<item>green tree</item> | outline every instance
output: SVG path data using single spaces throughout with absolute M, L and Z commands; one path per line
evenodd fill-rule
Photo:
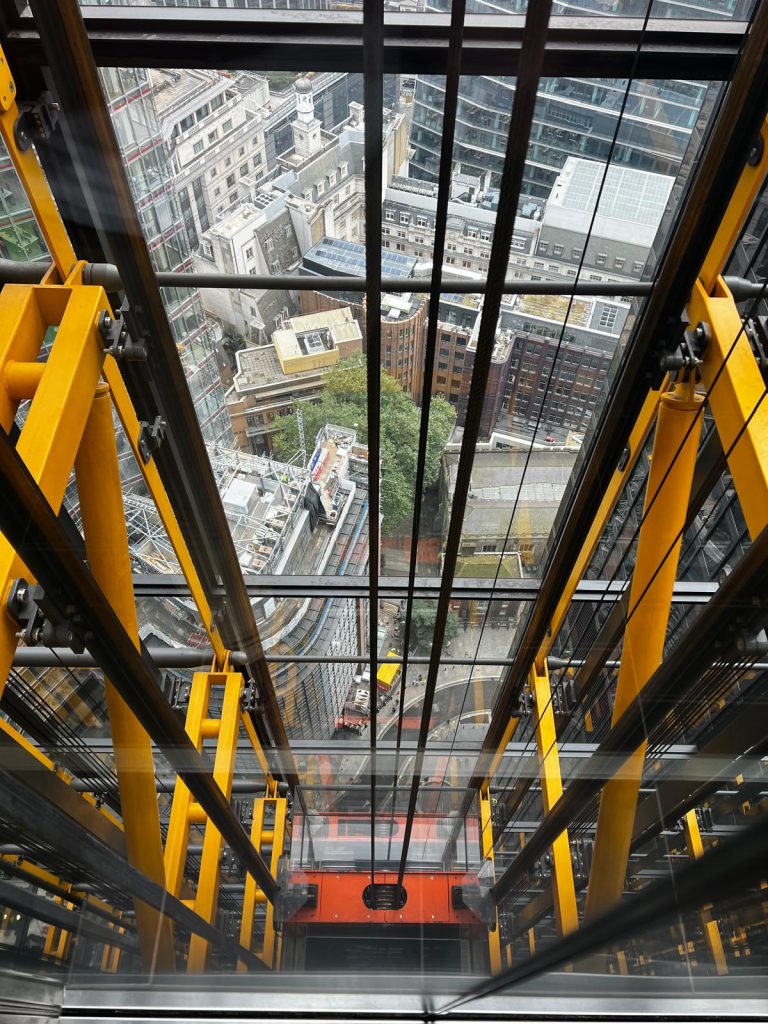
M 427 648 L 431 646 L 436 618 L 437 606 L 437 601 L 416 600 L 413 605 L 411 625 L 414 646 Z M 444 643 L 453 639 L 458 631 L 458 616 L 453 610 L 449 610 L 446 621 Z
M 381 368 L 381 497 L 382 531 L 393 534 L 406 523 L 413 513 L 420 418 L 420 411 L 396 381 Z M 355 429 L 359 440 L 366 445 L 368 397 L 366 369 L 361 360 L 344 360 L 328 372 L 324 391 L 316 404 L 303 403 L 301 407 L 307 444 L 311 447 L 321 427 L 329 423 Z M 454 409 L 441 396 L 431 398 L 425 469 L 425 486 L 430 488 L 437 480 L 440 468 L 440 458 L 450 434 L 455 417 Z M 295 413 L 282 419 L 274 440 L 276 458 L 288 460 L 299 450 L 299 435 Z

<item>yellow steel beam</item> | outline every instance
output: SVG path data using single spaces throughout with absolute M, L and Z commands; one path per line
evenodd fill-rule
M 487 786 L 480 789 L 478 793 L 478 802 L 480 823 L 481 851 L 483 862 L 489 861 L 493 866 L 494 860 L 494 842 L 492 822 L 492 808 L 489 789 Z M 494 926 L 488 933 L 490 971 L 492 975 L 501 971 L 501 947 L 498 914 L 496 912 Z
M 243 713 L 241 718 L 244 729 L 253 749 L 254 753 L 265 776 L 266 784 L 268 788 L 275 787 L 275 780 L 270 770 L 267 760 L 255 729 L 253 721 L 249 713 Z
M 561 797 L 563 790 L 554 714 L 551 697 L 551 688 L 546 660 L 532 666 L 528 680 L 534 697 L 535 731 L 544 812 L 548 813 Z M 552 844 L 552 888 L 557 928 L 562 936 L 578 928 L 578 917 L 572 860 L 570 852 L 568 832 L 564 830 Z
M 718 277 L 723 271 L 737 241 L 768 170 L 768 119 L 761 128 L 762 152 L 757 160 L 745 167 L 699 273 L 699 280 L 706 293 L 712 292 Z
M 724 451 L 728 454 L 728 465 L 751 539 L 755 539 L 768 522 L 768 401 L 765 397 L 765 386 L 746 334 L 742 329 L 741 317 L 732 295 L 720 277 L 711 295 L 706 294 L 700 283 L 695 288 L 689 304 L 690 323 L 703 322 L 709 326 L 710 337 L 703 355 L 700 370 L 702 381 L 709 393 L 708 401 Z
M 177 779 L 174 792 L 164 853 L 166 884 L 168 890 L 172 895 L 181 898 L 187 852 L 192 801 L 190 792 L 181 779 Z M 202 722 L 207 713 L 211 687 L 211 675 L 207 673 L 194 673 L 192 682 L 186 718 L 186 729 L 191 741 L 198 750 L 202 750 Z
M 273 782 L 268 788 L 267 795 L 254 801 L 250 840 L 261 853 L 266 843 L 271 843 L 270 871 L 276 879 L 280 860 L 284 851 L 287 825 L 287 799 L 276 796 L 276 787 Z M 249 874 L 246 878 L 240 933 L 240 946 L 253 951 L 253 931 L 255 908 L 257 904 L 266 904 L 265 931 L 261 950 L 257 953 L 268 968 L 279 969 L 283 942 L 275 926 L 274 909 Z M 265 829 L 266 813 L 269 807 L 272 811 L 273 821 L 270 829 Z M 246 965 L 240 960 L 237 968 L 240 973 L 246 971 Z
M 23 350 L 22 361 L 34 359 L 30 352 L 41 348 L 45 326 L 58 324 L 58 330 L 19 437 L 16 449 L 54 511 L 59 510 L 80 443 L 103 363 L 103 349 L 97 326 L 99 314 L 107 307 L 105 292 L 97 286 L 72 289 L 57 287 L 25 286 L 21 291 L 7 285 L 0 294 L 0 374 L 10 358 L 17 360 Z M 12 580 L 30 574 L 7 540 L 0 537 L 0 598 L 3 607 L 0 613 L 0 693 L 4 685 L 17 644 L 17 625 L 6 609 L 6 602 Z M 9 431 L 17 403 L 7 398 L 0 404 L 0 426 Z M 21 325 L 12 306 L 17 297 L 29 318 Z M 3 333 L 5 324 L 18 327 L 18 335 Z
M 95 578 L 137 648 L 140 644 L 118 458 L 108 385 L 100 385 L 96 392 L 75 463 L 76 476 L 88 563 Z M 104 682 L 129 862 L 163 888 L 165 880 L 162 842 L 155 781 L 155 769 L 150 738 L 122 697 L 105 676 Z M 137 901 L 135 906 L 137 928 L 144 969 L 151 973 L 155 970 L 171 971 L 176 967 L 172 921 L 154 908 Z
M 278 873 L 279 861 L 284 851 L 287 820 L 287 800 L 283 798 L 272 798 L 273 808 L 272 844 L 270 860 L 270 873 L 276 878 Z M 274 906 L 272 902 L 267 902 L 266 908 L 265 933 L 262 958 L 266 965 L 275 969 L 279 969 L 282 949 L 282 940 L 275 927 Z M 262 843 L 266 840 L 262 837 Z
M 712 916 L 711 907 L 705 907 L 700 912 L 700 919 L 704 935 L 718 975 L 724 975 L 728 973 L 727 963 L 719 927 L 717 923 Z M 703 854 L 704 850 L 697 818 L 695 810 L 691 810 L 685 814 L 683 820 L 684 832 L 688 854 L 692 860 L 698 860 Z
M 561 627 L 578 584 L 582 580 L 597 547 L 598 542 L 629 479 L 656 419 L 661 396 L 667 390 L 668 382 L 666 378 L 660 389 L 649 391 L 628 439 L 628 454 L 621 467 L 615 469 L 606 487 L 599 507 L 588 532 L 572 571 L 563 590 L 552 618 L 547 637 L 539 650 L 538 661 L 547 656 Z
M 240 720 L 240 699 L 244 680 L 240 673 L 228 673 L 224 675 L 211 675 L 211 685 L 224 685 L 224 693 L 214 766 L 214 779 L 229 801 L 231 796 Z M 218 903 L 219 887 L 219 869 L 222 846 L 222 836 L 209 821 L 205 829 L 195 903 L 195 912 L 213 924 Z M 189 972 L 201 972 L 205 969 L 209 943 L 199 935 L 192 935 L 186 964 Z
M 33 148 L 22 151 L 18 147 L 14 129 L 19 113 L 16 98 L 16 87 L 5 55 L 0 47 L 0 134 L 18 175 L 49 251 L 60 276 L 63 281 L 76 261 L 76 257 L 62 220 Z
M 689 501 L 700 432 L 702 398 L 694 393 L 694 384 L 677 384 L 674 390 L 663 396 L 659 410 L 634 570 L 630 589 L 629 620 L 624 633 L 621 662 L 615 694 L 612 722 L 616 724 L 626 709 L 641 691 L 662 660 L 663 652 L 684 524 Z M 591 920 L 619 900 L 623 889 L 646 747 L 644 743 L 624 764 L 619 775 L 607 783 L 601 794 L 595 843 L 584 920 Z
M 563 589 L 544 640 L 538 652 L 536 660 L 539 664 L 547 657 L 562 625 L 576 589 L 592 558 L 603 531 L 627 482 L 655 422 L 661 396 L 668 386 L 666 378 L 660 389 L 649 392 L 630 434 L 627 445 L 628 453 L 620 468 L 615 469 L 606 487 L 602 500 L 585 539 L 578 557 Z M 519 719 L 511 716 L 504 734 L 494 754 L 489 760 L 485 773 L 486 782 L 492 779 L 497 770 L 504 753 L 515 732 Z
M 257 885 L 252 875 L 246 874 L 245 886 L 241 919 L 240 938 L 240 945 L 247 950 L 252 950 L 254 916 L 257 899 Z M 261 840 L 266 808 L 265 800 L 261 798 L 254 801 L 251 829 L 251 840 L 255 848 L 260 851 Z M 244 962 L 240 961 L 237 966 L 238 972 L 246 972 L 246 966 Z
M 110 355 L 105 361 L 103 374 L 110 386 L 113 403 L 149 492 L 154 502 L 191 594 L 216 657 L 218 669 L 223 670 L 226 656 L 226 650 L 191 556 L 175 516 L 154 460 L 145 463 L 139 450 L 138 443 L 141 428 L 118 366 Z

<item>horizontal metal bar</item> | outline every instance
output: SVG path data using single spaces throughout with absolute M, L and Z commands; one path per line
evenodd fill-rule
M 329 599 L 364 598 L 368 596 L 368 575 L 350 576 L 253 575 L 244 577 L 250 599 L 267 598 L 283 599 L 301 597 L 317 597 L 320 592 Z M 493 587 L 487 578 L 454 578 L 451 594 L 451 600 L 536 601 L 542 582 L 531 578 L 498 582 Z M 407 576 L 380 576 L 379 599 L 386 601 L 404 600 L 411 596 L 417 600 L 437 600 L 440 588 L 440 577 L 417 577 L 413 591 L 409 593 Z M 189 598 L 189 592 L 183 576 L 176 574 L 139 574 L 134 576 L 134 590 L 137 598 L 162 597 Z M 611 602 L 619 599 L 625 587 L 622 581 L 581 580 L 572 599 L 577 602 Z M 710 582 L 678 582 L 674 586 L 673 602 L 681 604 L 705 604 L 717 590 L 717 584 Z
M 33 647 L 20 647 L 15 652 L 13 662 L 14 667 L 49 667 L 90 668 L 97 667 L 97 662 L 89 652 L 75 652 L 69 648 Z M 149 656 L 156 668 L 198 669 L 210 669 L 215 657 L 211 648 L 175 648 L 164 646 L 144 647 L 144 653 Z M 230 653 L 230 662 L 235 666 L 243 666 L 247 664 L 247 657 L 244 652 L 235 651 Z
M 358 276 L 270 275 L 233 274 L 219 272 L 169 272 L 155 272 L 157 286 L 195 289 L 278 290 L 365 293 L 368 278 Z M 535 280 L 514 278 L 506 280 L 503 287 L 504 294 L 612 296 L 646 296 L 652 291 L 652 282 L 635 281 Z M 0 258 L 0 286 L 9 283 L 37 284 L 49 269 L 48 262 L 20 262 Z M 111 264 L 91 263 L 83 269 L 83 279 L 86 284 L 99 285 L 110 291 L 123 289 L 117 267 Z M 380 281 L 384 292 L 429 292 L 431 279 L 427 277 L 384 277 Z M 485 294 L 486 279 L 444 277 L 441 281 L 441 294 Z M 745 281 L 750 290 L 753 285 Z
M 103 67 L 171 67 L 220 69 L 364 72 L 362 16 L 359 12 L 173 9 L 86 6 L 82 10 L 96 64 Z M 551 21 L 542 71 L 543 76 L 622 78 L 629 76 L 638 50 L 637 78 L 720 80 L 729 78 L 747 25 L 741 21 L 713 20 L 651 19 L 645 27 L 641 18 L 555 17 Z M 384 74 L 445 74 L 449 40 L 450 15 L 386 13 L 384 20 L 383 67 Z M 460 74 L 517 76 L 520 65 L 524 18 L 514 15 L 468 15 L 465 17 Z M 10 26 L 4 46 L 11 62 L 46 64 L 45 54 L 31 19 L 22 18 L 19 27 Z
M 158 286 L 190 289 L 277 290 L 365 293 L 368 278 L 356 276 L 261 275 L 171 271 L 154 273 Z M 512 295 L 574 295 L 611 297 L 643 297 L 651 294 L 654 283 L 649 281 L 533 280 L 516 278 L 505 280 L 502 293 Z M 24 262 L 0 259 L 0 286 L 10 283 L 38 284 L 51 267 L 44 261 Z M 83 282 L 101 286 L 110 291 L 123 289 L 117 267 L 111 264 L 90 263 L 83 270 Z M 380 278 L 383 292 L 429 292 L 431 279 L 427 277 L 384 277 Z M 440 294 L 485 294 L 486 279 L 441 277 Z M 764 285 L 731 275 L 724 280 L 738 302 L 763 294 Z
M 0 905 L 4 906 L 35 919 L 63 929 L 75 935 L 79 935 L 133 952 L 138 951 L 138 944 L 135 936 L 121 933 L 117 930 L 90 919 L 82 913 L 69 910 L 47 898 L 36 895 L 33 891 L 0 879 Z

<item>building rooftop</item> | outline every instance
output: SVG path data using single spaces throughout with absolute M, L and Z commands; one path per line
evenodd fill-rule
M 305 254 L 301 271 L 325 275 L 334 275 L 365 276 L 365 248 L 362 244 L 325 237 L 313 246 Z M 382 276 L 405 278 L 412 277 L 417 258 L 382 249 Z
M 594 300 L 575 298 L 571 300 L 570 296 L 552 295 L 522 295 L 517 297 L 512 308 L 518 313 L 539 318 L 555 321 L 562 323 L 567 315 L 569 325 L 588 327 L 594 306 Z
M 236 353 L 237 370 L 233 378 L 235 392 L 239 394 L 258 388 L 316 375 L 321 369 L 338 361 L 342 354 L 339 345 L 362 343 L 361 329 L 348 306 L 340 308 L 286 319 L 284 327 L 273 332 L 272 344 L 242 349 Z
M 381 316 L 382 320 L 396 321 L 405 319 L 413 315 L 423 303 L 424 299 L 422 295 L 408 292 L 406 293 L 384 293 L 381 297 Z
M 589 231 L 595 206 L 599 199 L 598 211 L 591 233 L 594 238 L 606 237 L 650 248 L 654 240 L 675 179 L 670 176 L 653 173 L 624 166 L 610 165 L 607 170 L 604 163 L 570 156 L 565 162 L 545 206 L 543 224 L 585 234 Z

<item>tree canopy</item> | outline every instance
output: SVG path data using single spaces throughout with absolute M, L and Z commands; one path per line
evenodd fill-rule
M 411 626 L 415 647 L 429 648 L 432 642 L 437 612 L 437 600 L 415 600 L 413 604 Z M 458 617 L 455 611 L 449 609 L 446 619 L 444 643 L 453 639 L 458 634 Z
M 389 534 L 396 532 L 413 514 L 420 417 L 420 411 L 397 382 L 381 368 L 381 498 L 382 530 Z M 320 401 L 314 404 L 301 403 L 307 446 L 310 452 L 320 428 L 328 422 L 355 429 L 360 443 L 367 443 L 367 412 L 368 398 L 365 366 L 359 360 L 344 360 L 328 372 Z M 425 486 L 431 486 L 438 478 L 441 454 L 449 438 L 455 416 L 453 407 L 443 397 L 433 396 L 431 400 L 425 469 Z M 276 458 L 288 460 L 300 449 L 296 413 L 282 419 L 274 440 Z

